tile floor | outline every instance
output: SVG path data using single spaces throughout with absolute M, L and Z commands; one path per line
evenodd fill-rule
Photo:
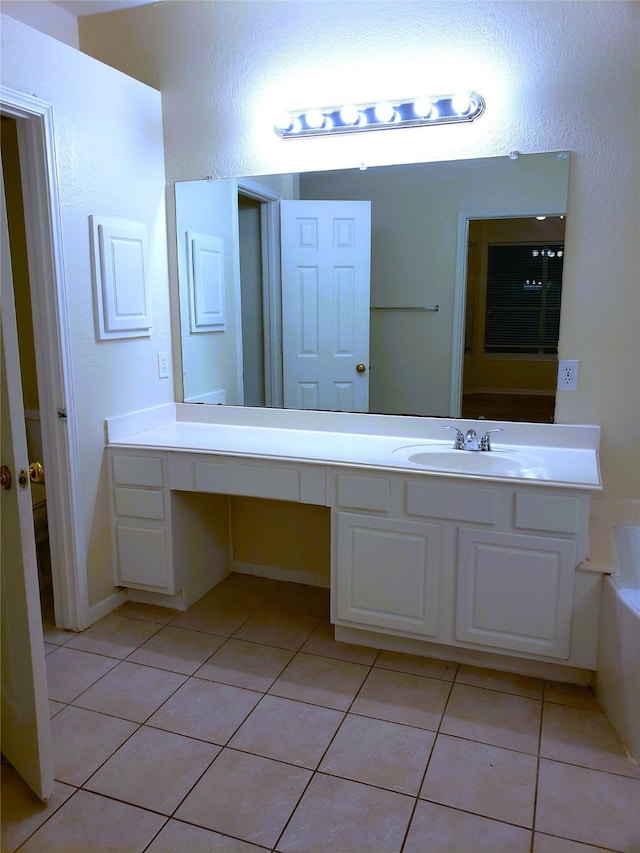
M 640 769 L 627 756 L 589 690 L 476 668 L 336 643 L 328 620 L 328 591 L 233 574 L 183 614 L 130 602 L 80 635 L 45 629 L 56 781 L 56 795 L 44 805 L 36 801 L 10 767 L 2 766 L 2 852 L 39 853 L 214 853 L 321 853 L 431 853 L 585 853 L 598 850 L 640 851 Z

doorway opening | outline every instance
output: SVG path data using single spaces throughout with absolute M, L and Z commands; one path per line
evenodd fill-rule
M 47 504 L 46 472 L 49 468 L 45 453 L 40 412 L 40 397 L 37 380 L 33 313 L 27 251 L 27 242 L 17 123 L 15 119 L 2 115 L 0 119 L 0 148 L 3 170 L 16 314 L 26 438 L 32 474 L 31 492 L 43 631 L 55 630 L 55 610 L 52 557 L 50 543 Z
M 464 341 L 464 358 L 461 411 L 462 417 L 517 421 L 553 423 L 554 418 L 557 371 L 557 356 L 564 248 L 565 216 L 528 216 L 518 218 L 470 219 L 468 231 Z

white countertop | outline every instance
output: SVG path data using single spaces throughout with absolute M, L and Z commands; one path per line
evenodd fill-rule
M 107 419 L 107 445 L 171 451 L 194 452 L 226 456 L 409 471 L 414 474 L 453 478 L 467 478 L 594 490 L 602 489 L 598 460 L 599 426 L 503 423 L 471 420 L 307 412 L 180 404 L 171 404 Z M 489 429 L 502 428 L 503 432 L 492 436 L 492 454 L 467 451 L 448 452 L 453 446 L 453 433 L 443 431 L 445 425 L 477 429 L 479 436 Z M 512 472 L 477 472 L 476 468 L 525 455 L 535 457 L 535 464 Z M 447 467 L 443 470 L 412 462 L 408 456 L 417 451 L 438 452 L 438 458 L 447 458 Z

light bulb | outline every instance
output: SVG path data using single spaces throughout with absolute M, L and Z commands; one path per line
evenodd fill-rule
M 293 123 L 293 119 L 288 113 L 284 112 L 277 116 L 275 123 L 276 128 L 281 131 L 284 132 L 291 130 Z
M 392 122 L 396 114 L 392 105 L 386 102 L 383 102 L 376 105 L 374 111 L 377 120 L 382 123 L 388 123 Z
M 354 125 L 359 122 L 360 114 L 357 108 L 353 105 L 344 105 L 340 111 L 340 118 L 345 125 Z
M 535 249 L 533 250 L 532 251 L 532 256 L 534 257 L 538 257 L 540 253 L 539 254 L 539 250 Z
M 308 127 L 312 129 L 319 129 L 323 127 L 325 123 L 325 116 L 320 110 L 314 109 L 306 113 L 305 117 L 305 121 Z
M 430 99 L 423 97 L 415 100 L 413 104 L 413 111 L 417 118 L 426 118 L 430 116 L 433 110 L 433 104 Z
M 455 114 L 462 115 L 470 111 L 471 105 L 471 101 L 468 94 L 461 94 L 453 96 L 451 103 Z

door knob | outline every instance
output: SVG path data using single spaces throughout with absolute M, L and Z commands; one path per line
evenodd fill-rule
M 10 490 L 12 483 L 12 473 L 9 467 L 3 464 L 0 468 L 0 487 L 5 490 Z
M 41 463 L 37 462 L 31 462 L 29 468 L 29 476 L 32 483 L 37 484 L 45 484 L 45 478 L 44 469 Z
M 366 369 L 366 367 L 364 363 L 358 363 L 356 366 L 356 371 L 360 374 L 365 373 Z

